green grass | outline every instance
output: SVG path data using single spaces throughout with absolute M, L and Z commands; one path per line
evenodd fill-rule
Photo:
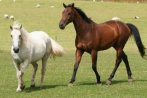
M 112 49 L 106 50 L 108 51 L 99 52 L 98 65 L 98 70 L 101 76 L 102 85 L 95 85 L 96 80 L 94 73 L 91 68 L 91 61 L 90 56 L 86 52 L 82 59 L 77 75 L 77 79 L 74 87 L 68 87 L 68 82 L 71 77 L 73 69 L 74 60 L 75 60 L 74 54 L 75 50 L 74 44 L 75 36 L 75 31 L 72 24 L 68 25 L 65 30 L 60 30 L 58 26 L 63 8 L 62 6 L 63 0 L 18 0 L 14 3 L 10 0 L 3 0 L 0 4 L 0 98 L 63 98 L 146 98 L 147 94 L 147 65 L 146 61 L 141 58 L 139 54 L 135 44 L 133 38 L 131 38 L 126 45 L 125 50 L 128 56 L 132 71 L 133 77 L 135 81 L 131 85 L 127 81 L 127 76 L 125 67 L 123 62 L 120 66 L 113 80 L 113 84 L 111 86 L 107 86 L 105 83 L 114 66 L 115 58 L 115 51 Z M 38 30 L 42 30 L 47 32 L 52 38 L 57 40 L 65 49 L 66 53 L 63 57 L 54 59 L 52 58 L 48 60 L 48 64 L 45 77 L 44 86 L 41 90 L 39 87 L 33 89 L 29 89 L 32 72 L 32 66 L 29 66 L 25 74 L 24 78 L 26 87 L 23 92 L 19 93 L 15 92 L 17 86 L 17 82 L 15 69 L 12 63 L 10 52 L 11 43 L 10 32 L 9 26 L 11 25 L 12 21 L 4 19 L 3 16 L 5 14 L 14 15 L 23 25 L 28 31 Z M 147 14 L 146 12 L 147 8 L 146 4 L 126 3 L 118 3 L 104 2 L 104 3 L 88 1 L 84 1 L 64 0 L 65 3 L 70 3 L 75 2 L 75 6 L 79 7 L 90 17 L 95 21 L 99 23 L 106 21 L 110 19 L 115 16 L 120 17 L 122 21 L 127 22 L 133 23 L 139 28 L 143 43 L 147 47 L 147 28 L 146 30 L 147 22 Z M 36 78 L 36 85 L 39 85 L 40 79 L 40 72 L 41 66 L 39 67 Z M 39 9 L 34 7 L 40 2 L 41 7 Z M 136 20 L 135 21 L 134 16 L 140 16 L 140 19 Z M 51 8 L 52 4 L 56 7 Z

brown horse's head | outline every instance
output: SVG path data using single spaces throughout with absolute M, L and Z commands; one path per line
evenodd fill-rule
M 64 9 L 65 8 L 62 13 L 62 17 L 59 24 L 60 29 L 64 29 L 66 25 L 73 21 L 74 17 L 74 3 L 67 5 L 66 6 L 63 2 Z

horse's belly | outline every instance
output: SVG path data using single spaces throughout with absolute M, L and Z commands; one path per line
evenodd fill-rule
M 32 62 L 35 62 L 41 59 L 42 59 L 45 54 L 45 51 L 40 51 L 42 52 L 38 52 L 33 55 L 32 56 Z
M 98 47 L 98 51 L 103 50 L 109 49 L 111 47 L 115 44 L 115 41 L 108 41 L 110 42 L 105 42 L 99 45 Z
M 42 59 L 46 52 L 46 44 L 45 43 L 43 44 L 39 44 L 35 47 L 34 48 L 32 51 L 33 51 L 32 54 L 33 52 L 32 58 L 32 62 L 38 61 L 38 60 Z

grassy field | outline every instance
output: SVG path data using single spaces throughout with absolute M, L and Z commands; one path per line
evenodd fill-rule
M 133 23 L 139 28 L 142 40 L 145 46 L 147 47 L 147 12 L 146 14 L 147 8 L 146 4 L 126 3 L 94 2 L 90 1 L 66 0 L 16 0 L 15 4 L 12 0 L 3 0 L 0 3 L 0 98 L 147 98 L 147 61 L 143 60 L 140 56 L 138 52 L 137 48 L 134 42 L 133 38 L 131 38 L 126 45 L 125 50 L 128 55 L 129 61 L 132 69 L 133 77 L 135 81 L 130 85 L 127 81 L 127 76 L 125 67 L 122 62 L 113 80 L 113 84 L 111 86 L 107 86 L 105 83 L 114 66 L 115 56 L 115 51 L 112 49 L 106 50 L 108 51 L 99 52 L 98 65 L 98 70 L 101 76 L 102 85 L 95 85 L 96 80 L 94 73 L 91 68 L 91 61 L 90 57 L 86 52 L 84 55 L 77 74 L 77 79 L 74 87 L 69 87 L 67 86 L 73 70 L 74 59 L 75 59 L 74 55 L 75 49 L 74 45 L 75 35 L 75 31 L 72 24 L 68 25 L 65 30 L 60 30 L 58 26 L 61 17 L 61 13 L 63 9 L 62 5 L 63 1 L 68 4 L 74 2 L 76 6 L 80 7 L 85 13 L 95 21 L 99 23 L 109 20 L 113 17 L 116 16 L 120 17 L 122 21 L 127 22 Z M 15 69 L 12 63 L 10 52 L 11 42 L 9 25 L 13 24 L 11 20 L 7 20 L 3 18 L 4 14 L 12 15 L 23 24 L 24 27 L 29 31 L 38 30 L 42 30 L 47 32 L 52 38 L 57 40 L 65 49 L 66 53 L 63 57 L 54 59 L 52 58 L 48 60 L 48 64 L 43 88 L 41 89 L 37 87 L 33 89 L 29 88 L 30 86 L 30 81 L 32 73 L 32 65 L 27 69 L 24 78 L 26 87 L 23 92 L 19 93 L 15 92 L 17 86 L 17 82 Z M 36 78 L 36 85 L 39 85 L 40 79 L 40 71 L 41 67 L 39 66 Z M 35 7 L 38 3 L 42 6 L 39 8 Z M 141 19 L 134 19 L 135 16 L 139 16 Z M 50 6 L 54 6 L 53 8 Z

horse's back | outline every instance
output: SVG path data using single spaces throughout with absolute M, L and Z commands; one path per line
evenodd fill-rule
M 125 33 L 130 33 L 129 27 L 128 27 L 126 23 L 119 21 L 115 20 L 111 20 L 104 23 L 105 24 L 106 24 L 112 27 L 113 29 L 113 27 L 119 30 L 118 32 L 121 33 L 127 32 Z
M 117 21 L 112 20 L 99 24 L 96 26 L 97 30 L 97 39 L 99 39 L 98 42 L 99 40 L 98 44 L 98 48 L 101 50 L 104 50 L 110 48 L 111 46 L 116 47 L 120 47 L 120 45 L 124 46 L 127 40 L 131 34 L 129 29 L 127 25 L 124 23 L 120 21 Z
M 49 42 L 49 37 L 45 32 L 41 31 L 34 31 L 30 33 L 30 39 L 33 44 L 37 46 L 35 47 L 39 47 L 39 45 L 46 47 L 46 44 L 48 40 Z
M 36 39 L 37 39 L 40 40 L 38 39 L 43 40 L 41 39 L 45 40 L 49 39 L 49 37 L 46 32 L 40 31 L 34 31 L 30 33 L 31 38 Z

